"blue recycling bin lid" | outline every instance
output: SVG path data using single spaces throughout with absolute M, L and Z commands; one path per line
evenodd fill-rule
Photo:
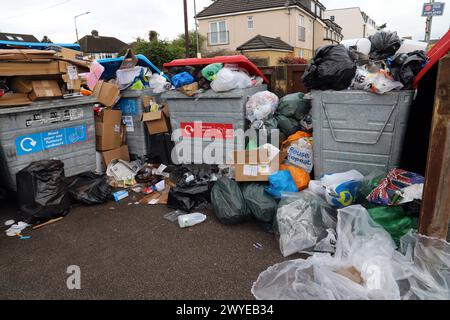
M 50 46 L 57 46 L 74 50 L 79 51 L 81 51 L 81 47 L 77 44 L 68 44 L 46 43 L 25 42 L 7 41 L 1 40 L 0 43 L 0 49 L 11 49 L 11 47 L 25 47 L 30 49 L 45 50 Z
M 100 80 L 109 80 L 116 77 L 116 72 L 120 67 L 124 59 L 124 56 L 116 58 L 100 59 L 96 61 L 101 64 L 105 69 L 102 75 Z M 161 74 L 161 72 L 148 58 L 141 54 L 135 55 L 138 60 L 138 66 L 145 67 L 149 69 L 154 73 Z M 169 77 L 165 76 L 167 79 Z

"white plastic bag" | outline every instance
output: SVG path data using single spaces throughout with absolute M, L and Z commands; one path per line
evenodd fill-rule
M 301 259 L 282 263 L 271 267 L 262 273 L 254 284 L 252 290 L 253 295 L 258 299 L 335 300 L 400 299 L 400 292 L 395 277 L 397 265 L 392 261 L 395 251 L 395 245 L 389 234 L 382 227 L 375 224 L 370 217 L 367 211 L 361 206 L 354 206 L 339 210 L 337 230 L 338 237 L 335 258 L 328 254 L 315 254 L 307 260 Z M 355 269 L 363 283 L 358 283 L 343 275 L 341 269 Z
M 256 121 L 264 121 L 273 116 L 278 106 L 279 100 L 278 96 L 271 92 L 267 91 L 263 91 L 257 93 L 250 97 L 246 105 L 246 116 L 248 120 L 252 123 Z
M 314 165 L 313 162 L 313 138 L 309 137 L 302 137 L 296 141 L 291 144 L 287 150 L 287 155 L 286 159 L 288 163 L 301 168 L 307 172 L 307 173 L 311 173 Z
M 252 83 L 251 78 L 245 72 L 241 71 L 233 71 L 233 69 L 227 68 L 222 68 L 218 73 L 215 79 L 211 83 L 211 88 L 216 92 L 225 92 L 240 88 L 241 89 L 251 87 Z
M 296 299 L 300 300 L 315 299 L 365 299 L 414 300 L 418 299 L 443 300 L 450 300 L 450 244 L 445 241 L 422 236 L 412 231 L 401 239 L 401 253 L 395 250 L 395 243 L 387 232 L 371 219 L 366 209 L 361 206 L 352 206 L 338 211 L 337 229 L 338 239 L 334 258 L 327 254 L 315 254 L 307 260 L 302 259 L 281 263 L 269 268 L 261 274 L 253 286 L 252 293 L 258 299 Z M 340 272 L 344 268 L 352 268 L 358 272 L 362 282 L 354 282 Z
M 352 205 L 355 201 L 362 184 L 364 177 L 361 173 L 355 170 L 351 170 L 347 172 L 333 174 L 329 175 L 325 175 L 321 180 L 322 184 L 326 189 L 326 199 L 329 204 L 334 206 L 340 208 Z
M 162 73 L 160 74 L 158 74 L 154 73 L 150 79 L 149 82 L 149 87 L 154 90 L 152 91 L 157 94 L 165 92 L 168 86 L 170 87 L 170 85 L 167 80 L 163 75 Z
M 335 249 L 332 243 L 333 239 L 328 230 L 336 228 L 336 211 L 317 195 L 307 190 L 299 193 L 288 193 L 282 194 L 282 199 L 277 214 L 277 223 L 280 236 L 280 250 L 284 257 L 305 251 L 311 252 L 315 250 L 329 252 L 333 253 Z M 328 243 L 322 242 L 318 248 L 315 248 L 319 241 L 329 239 Z
M 116 82 L 119 87 L 120 90 L 124 90 L 130 87 L 134 82 L 136 78 L 140 76 L 140 75 L 143 71 L 143 67 L 137 66 L 136 67 L 127 69 L 118 69 L 116 72 L 117 80 Z

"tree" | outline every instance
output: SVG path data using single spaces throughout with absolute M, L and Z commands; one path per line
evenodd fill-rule
M 150 31 L 149 32 L 149 40 L 150 42 L 157 41 L 158 41 L 159 35 L 159 33 L 153 30 L 152 30 Z
M 193 29 L 192 31 L 189 31 L 189 57 L 196 57 L 197 55 L 197 38 L 196 33 Z M 185 38 L 184 34 L 179 34 L 177 38 L 172 42 L 173 45 L 184 49 L 185 47 Z M 206 37 L 202 35 L 199 35 L 199 43 L 200 53 L 206 40 Z
M 53 43 L 50 38 L 46 35 L 44 35 L 41 41 L 43 43 Z
M 165 40 L 145 41 L 144 39 L 138 38 L 133 45 L 133 50 L 135 54 L 143 54 L 158 67 L 162 68 L 163 64 L 172 60 L 182 58 L 184 55 L 184 49 L 177 46 L 173 45 L 173 43 Z

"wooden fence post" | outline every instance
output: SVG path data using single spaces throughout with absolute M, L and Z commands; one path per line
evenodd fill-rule
M 440 60 L 438 73 L 436 95 L 428 156 L 425 186 L 421 211 L 419 232 L 424 235 L 441 239 L 446 239 L 447 235 L 450 216 L 450 55 L 448 54 Z

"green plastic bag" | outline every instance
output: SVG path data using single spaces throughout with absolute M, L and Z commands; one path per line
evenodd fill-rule
M 233 180 L 226 178 L 222 178 L 214 184 L 211 193 L 211 197 L 214 213 L 221 223 L 229 225 L 242 223 L 252 219 L 252 214 L 248 209 L 241 190 L 238 184 Z
M 305 115 L 309 113 L 311 109 L 311 100 L 304 100 L 304 93 L 293 93 L 295 94 L 290 94 L 283 97 L 280 101 L 277 111 L 277 113 L 286 117 L 290 118 L 294 118 L 299 121 L 303 119 Z
M 391 236 L 398 246 L 400 243 L 400 239 L 405 235 L 412 229 L 417 227 L 416 220 L 407 214 L 401 206 L 383 207 L 385 206 L 376 206 L 367 209 L 370 215 L 374 221 L 382 226 Z
M 276 215 L 278 207 L 277 202 L 273 198 L 266 194 L 264 189 L 267 184 L 251 183 L 241 184 L 242 188 L 242 192 L 248 208 L 255 218 L 260 221 L 267 223 L 272 224 Z
M 213 81 L 216 77 L 218 73 L 222 68 L 223 70 L 223 64 L 221 63 L 215 63 L 207 66 L 202 70 L 202 75 L 209 81 Z
M 289 137 L 290 136 L 298 131 L 300 125 L 298 121 L 294 118 L 289 118 L 283 115 L 279 114 L 275 117 L 277 121 L 279 129 L 287 136 Z

